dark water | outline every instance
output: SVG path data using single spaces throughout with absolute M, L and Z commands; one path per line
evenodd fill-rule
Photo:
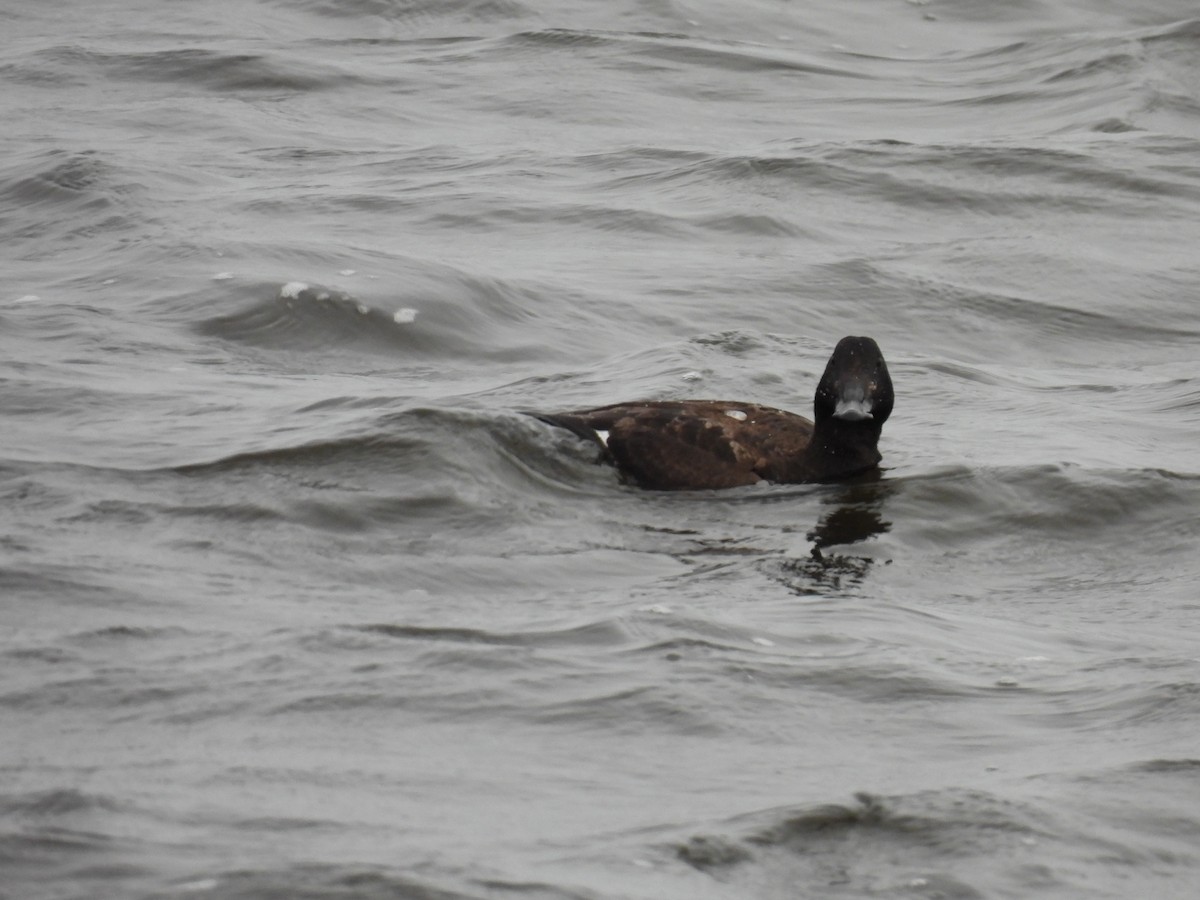
M 1192 898 L 1200 888 L 1200 253 L 1200 21 L 1194 2 L 566 2 L 315 0 L 173 4 L 118 0 L 91 4 L 8 3 L 0 12 L 0 418 L 0 898 Z M 656 495 L 627 488 L 570 437 L 519 413 L 641 397 L 726 396 L 806 411 L 832 343 L 846 333 L 874 335 L 890 361 L 898 402 L 884 434 L 885 476 L 875 483 Z

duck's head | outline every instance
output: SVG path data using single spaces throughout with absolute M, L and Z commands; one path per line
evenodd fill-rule
M 841 339 L 834 350 L 818 385 L 814 401 L 815 421 L 834 420 L 845 423 L 864 423 L 879 429 L 889 416 L 894 405 L 894 392 L 887 366 L 879 347 L 871 337 L 848 336 Z

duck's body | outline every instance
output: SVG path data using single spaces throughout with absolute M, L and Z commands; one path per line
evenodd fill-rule
M 797 414 L 752 403 L 705 400 L 635 402 L 552 414 L 538 414 L 540 419 L 598 443 L 623 476 L 644 488 L 660 490 L 720 489 L 766 481 L 784 483 L 836 481 L 876 468 L 881 458 L 877 447 L 882 426 L 893 406 L 893 391 L 886 364 L 874 340 L 864 337 L 846 337 L 836 347 L 815 393 L 815 422 Z

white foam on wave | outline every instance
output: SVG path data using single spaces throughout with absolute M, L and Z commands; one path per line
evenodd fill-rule
M 406 324 L 414 321 L 418 313 L 417 309 L 407 308 L 399 308 L 393 315 L 393 321 L 399 324 Z
M 297 299 L 304 291 L 309 289 L 309 285 L 302 282 L 288 282 L 280 288 L 279 296 L 283 299 Z

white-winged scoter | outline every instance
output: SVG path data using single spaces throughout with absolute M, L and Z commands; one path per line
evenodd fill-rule
M 624 478 L 643 488 L 655 490 L 723 489 L 765 481 L 781 483 L 833 482 L 876 469 L 881 457 L 877 446 L 882 427 L 893 409 L 894 389 L 882 353 L 873 338 L 849 336 L 838 342 L 816 389 L 813 422 L 797 414 L 752 403 L 706 400 L 657 401 L 621 403 L 592 409 L 535 415 L 540 419 L 598 444 Z

